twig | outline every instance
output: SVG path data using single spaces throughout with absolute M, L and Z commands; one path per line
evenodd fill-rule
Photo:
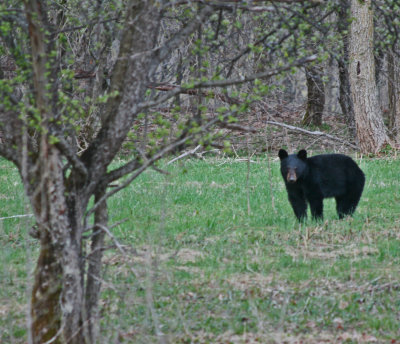
M 116 222 L 111 225 L 108 226 L 109 229 L 112 229 L 128 221 L 129 219 L 130 218 L 125 218 L 121 220 Z M 94 225 L 86 228 L 85 228 L 84 232 L 87 232 L 97 227 L 97 224 Z M 93 236 L 93 234 L 89 235 L 92 236 Z
M 248 158 L 238 158 L 233 160 L 233 162 L 243 162 L 252 163 L 256 163 L 256 161 L 250 159 L 250 157 Z
M 165 334 L 162 332 L 158 315 L 154 305 L 153 284 L 152 279 L 153 275 L 151 267 L 152 267 L 152 259 L 150 249 L 146 257 L 146 262 L 148 266 L 149 271 L 147 275 L 146 281 L 146 285 L 145 294 L 146 303 L 150 311 L 154 327 L 158 340 L 160 344 L 166 344 L 165 338 Z
M 1 217 L 0 220 L 2 220 L 16 218 L 30 217 L 34 215 L 32 214 L 25 214 L 21 215 L 17 215 L 5 217 Z
M 59 338 L 61 334 L 64 329 L 64 325 L 62 325 L 58 331 L 52 338 L 42 344 L 50 344 L 54 342 L 58 339 L 59 339 Z
M 334 141 L 339 142 L 351 147 L 356 150 L 360 149 L 355 145 L 339 138 L 323 132 L 319 131 L 309 131 L 302 128 L 278 122 L 272 121 L 266 121 L 267 124 L 269 124 L 282 127 L 308 135 L 315 136 L 325 137 Z
M 232 123 L 220 122 L 219 125 L 220 126 L 227 129 L 234 130 L 238 131 L 256 133 L 258 130 L 256 128 L 249 126 L 243 126 L 239 124 Z
M 98 227 L 106 233 L 112 240 L 116 246 L 117 248 L 123 256 L 126 256 L 126 253 L 122 246 L 117 239 L 111 232 L 107 227 L 100 224 L 96 224 L 97 228 Z M 131 271 L 138 280 L 139 274 L 131 265 L 130 268 Z
M 272 185 L 272 174 L 271 169 L 270 158 L 268 154 L 267 156 L 267 161 L 268 179 L 269 189 L 271 197 L 271 205 L 273 210 L 275 214 L 277 214 L 277 210 L 275 206 L 275 202 L 274 197 Z
M 193 149 L 184 153 L 177 157 L 169 161 L 167 164 L 168 165 L 176 161 L 185 157 L 185 156 L 192 155 L 200 148 L 201 148 L 201 145 L 199 145 L 197 146 Z

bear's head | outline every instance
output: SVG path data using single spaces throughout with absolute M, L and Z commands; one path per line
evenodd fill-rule
M 306 150 L 301 150 L 296 154 L 288 155 L 287 151 L 283 149 L 280 149 L 278 155 L 280 159 L 281 163 L 281 172 L 284 179 L 286 183 L 293 184 L 302 179 L 306 175 L 308 170 L 307 159 L 307 154 Z

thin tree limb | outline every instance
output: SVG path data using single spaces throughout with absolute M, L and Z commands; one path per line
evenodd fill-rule
M 24 214 L 20 215 L 16 215 L 4 217 L 1 217 L 0 220 L 10 219 L 17 218 L 30 217 L 34 215 L 32 214 Z
M 241 84 L 259 79 L 267 79 L 271 77 L 279 74 L 292 68 L 301 66 L 304 64 L 312 62 L 317 59 L 317 55 L 313 55 L 301 58 L 297 60 L 290 64 L 285 65 L 285 66 L 270 70 L 266 72 L 258 73 L 247 76 L 246 77 L 222 80 L 196 82 L 188 86 L 180 86 L 173 90 L 168 92 L 162 97 L 157 100 L 138 104 L 139 112 L 147 108 L 156 106 L 165 102 L 165 101 L 178 94 L 183 93 L 189 90 L 204 88 L 218 87 L 222 87 L 236 85 Z
M 196 146 L 194 149 L 188 151 L 173 159 L 168 162 L 167 165 L 171 164 L 172 163 L 185 157 L 186 156 L 194 154 L 200 147 L 201 149 L 201 145 Z
M 57 138 L 58 142 L 56 143 L 56 147 L 61 151 L 76 170 L 80 172 L 84 177 L 87 177 L 88 173 L 86 167 L 80 159 L 75 153 L 72 148 L 65 140 L 65 139 L 58 135 Z
M 295 131 L 308 135 L 315 136 L 325 137 L 331 140 L 342 143 L 354 149 L 359 150 L 359 148 L 355 145 L 339 138 L 323 132 L 319 131 L 309 131 L 302 128 L 297 127 L 290 125 L 278 122 L 272 121 L 266 121 L 267 124 L 269 124 L 286 128 Z
M 98 227 L 106 233 L 112 240 L 120 252 L 123 256 L 126 256 L 126 253 L 122 246 L 117 239 L 107 227 L 101 224 L 96 224 L 97 228 Z M 140 275 L 131 265 L 130 268 L 131 271 L 137 279 L 138 279 Z

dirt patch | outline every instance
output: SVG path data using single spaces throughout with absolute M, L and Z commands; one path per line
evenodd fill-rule
M 177 261 L 182 264 L 190 263 L 194 263 L 204 258 L 204 254 L 203 252 L 190 249 L 186 248 L 181 248 L 176 255 L 177 257 Z
M 336 259 L 342 257 L 346 257 L 356 259 L 360 259 L 366 256 L 378 254 L 380 252 L 375 247 L 367 246 L 358 247 L 355 245 L 351 245 L 344 247 L 334 247 L 326 245 L 314 245 L 305 247 L 303 246 L 298 248 L 290 247 L 289 246 L 285 247 L 285 252 L 289 255 L 295 260 L 302 259 L 323 259 L 327 260 Z
M 212 188 L 225 189 L 230 187 L 234 185 L 234 183 L 220 184 L 214 181 L 210 181 L 212 182 L 208 185 L 198 181 L 189 181 L 185 183 L 186 186 L 191 187 L 201 188 L 202 187 L 206 187 L 208 186 Z
M 141 264 L 139 265 L 145 264 L 149 261 L 159 261 L 163 262 L 168 260 L 174 256 L 174 251 L 161 251 L 161 249 L 157 247 L 147 246 L 141 246 L 143 247 L 133 249 L 127 246 L 123 246 L 126 254 L 119 253 L 119 252 L 105 258 L 104 260 L 104 264 L 109 265 L 115 265 L 131 263 Z
M 180 266 L 176 267 L 177 270 L 186 272 L 192 274 L 204 276 L 204 271 L 201 269 L 197 267 L 189 266 Z
M 359 343 L 374 343 L 378 342 L 377 338 L 366 333 L 360 333 L 356 331 L 338 331 L 338 333 L 334 333 L 326 331 L 313 331 L 308 333 L 292 335 L 285 332 L 274 331 L 267 334 L 263 333 L 244 333 L 239 335 L 229 331 L 217 336 L 203 331 L 191 334 L 190 338 L 191 342 L 199 344 L 208 343 L 223 344 L 221 343 L 242 344 L 278 343 L 293 344 L 305 344 L 336 343 L 336 344 L 350 342 L 348 341 Z
M 252 290 L 256 290 L 260 293 L 266 295 L 264 294 L 269 294 L 279 290 L 281 288 L 278 286 L 271 286 L 274 279 L 273 275 L 264 276 L 264 275 L 256 273 L 252 274 L 236 274 L 232 275 L 226 280 L 228 284 L 232 286 L 234 289 L 245 292 L 251 292 Z
M 234 185 L 234 183 L 223 184 L 219 184 L 214 181 L 213 180 L 210 184 L 210 187 L 215 188 L 225 189 L 230 187 Z
M 147 246 L 143 246 L 135 249 L 127 249 L 126 254 L 116 253 L 104 258 L 104 264 L 109 265 L 132 264 L 139 266 L 153 264 L 159 262 L 164 262 L 172 259 L 176 259 L 178 263 L 183 264 L 190 263 L 194 263 L 204 258 L 204 252 L 194 250 L 187 248 L 182 248 L 176 251 L 162 249 L 158 247 Z

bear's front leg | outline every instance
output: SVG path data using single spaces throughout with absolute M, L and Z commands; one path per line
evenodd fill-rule
M 323 198 L 311 198 L 313 199 L 309 199 L 310 207 L 312 216 L 314 220 L 322 220 L 323 218 Z
M 307 204 L 306 200 L 303 195 L 299 194 L 295 194 L 291 193 L 293 194 L 289 194 L 289 200 L 291 204 L 295 214 L 297 218 L 300 222 L 305 220 L 307 217 Z

